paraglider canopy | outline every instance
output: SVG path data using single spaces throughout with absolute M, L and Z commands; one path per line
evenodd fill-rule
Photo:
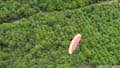
M 72 40 L 70 44 L 69 48 L 68 52 L 69 50 L 69 54 L 72 54 L 74 52 L 78 45 L 81 39 L 81 35 L 79 34 L 77 34 Z

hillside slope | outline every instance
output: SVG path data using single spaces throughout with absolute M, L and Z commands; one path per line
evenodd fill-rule
M 96 3 L 96 1 L 94 0 L 73 0 L 75 1 L 71 0 L 64 0 L 66 1 L 62 0 L 51 0 L 53 1 L 49 0 L 0 0 L 0 24 L 4 22 L 8 22 L 21 19 L 22 18 L 27 18 L 32 15 L 39 12 L 40 11 L 48 12 L 53 11 L 58 11 L 68 9 L 72 9 L 77 8 L 91 4 Z M 102 0 L 98 0 L 100 1 Z
M 23 19 L 13 23 L 4 23 L 0 25 L 0 68 L 75 68 L 81 64 L 89 64 L 94 66 L 104 64 L 109 64 L 118 65 L 120 61 L 120 27 L 119 29 L 120 23 L 120 3 L 112 3 L 114 4 L 97 5 L 93 5 L 85 7 L 72 10 L 66 10 L 58 12 L 52 12 L 48 13 L 40 12 L 36 14 L 34 14 L 27 19 Z M 80 44 L 76 51 L 73 55 L 68 55 L 68 50 L 69 44 L 73 36 L 78 33 L 82 34 L 83 37 Z

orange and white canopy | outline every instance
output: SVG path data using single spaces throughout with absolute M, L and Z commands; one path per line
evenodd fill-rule
M 73 39 L 70 44 L 69 49 L 69 54 L 72 54 L 74 52 L 78 45 L 81 39 L 81 35 L 79 34 L 77 34 Z

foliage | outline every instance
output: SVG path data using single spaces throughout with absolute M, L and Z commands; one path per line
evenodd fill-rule
M 118 65 L 120 61 L 120 32 L 120 27 L 119 29 L 120 23 L 120 4 L 118 3 L 112 3 L 114 4 L 99 5 L 95 5 L 87 6 L 85 7 L 72 10 L 66 10 L 59 12 L 48 12 L 50 13 L 41 12 L 34 14 L 27 19 L 23 19 L 13 23 L 4 23 L 0 25 L 0 68 L 65 68 L 71 68 L 69 67 L 75 68 L 81 64 L 92 65 L 94 66 L 103 64 L 112 65 Z M 77 49 L 75 53 L 71 55 L 68 54 L 68 50 L 69 44 L 73 36 L 77 34 L 78 33 L 82 34 L 82 39 L 80 45 Z
M 21 18 L 25 18 L 30 16 L 34 14 L 39 12 L 40 11 L 46 11 L 46 12 L 51 11 L 58 10 L 56 11 L 67 9 L 71 9 L 80 7 L 88 5 L 97 2 L 94 0 L 73 0 L 75 1 L 71 0 L 28 0 L 30 1 L 24 0 L 0 0 L 0 23 L 14 21 L 12 20 L 17 20 Z

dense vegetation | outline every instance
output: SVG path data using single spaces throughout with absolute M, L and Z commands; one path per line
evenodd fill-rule
M 28 0 L 30 1 L 26 0 L 0 0 L 0 23 L 13 21 L 14 20 L 19 19 L 24 17 L 28 17 L 40 11 L 44 11 L 49 12 L 47 11 L 52 11 L 56 10 L 56 11 L 68 9 L 78 8 L 84 6 L 94 3 L 101 1 L 104 1 L 102 0 L 64 0 L 66 1 L 60 0 L 51 0 L 53 1 L 49 0 Z
M 4 23 L 0 25 L 0 68 L 75 68 L 81 64 L 89 64 L 94 66 L 102 64 L 111 64 L 115 65 L 119 64 L 120 60 L 120 27 L 119 29 L 120 23 L 120 4 L 118 3 L 112 3 L 114 4 L 99 5 L 93 4 L 95 5 L 87 6 L 85 7 L 72 10 L 56 11 L 47 13 L 45 12 L 39 12 L 36 14 L 34 14 L 27 19 L 23 19 L 12 23 Z M 76 52 L 72 55 L 68 55 L 68 50 L 69 44 L 73 36 L 78 33 L 82 34 L 82 40 L 79 47 L 77 48 Z M 35 12 L 33 9 L 35 8 L 30 8 L 31 11 L 30 14 Z

